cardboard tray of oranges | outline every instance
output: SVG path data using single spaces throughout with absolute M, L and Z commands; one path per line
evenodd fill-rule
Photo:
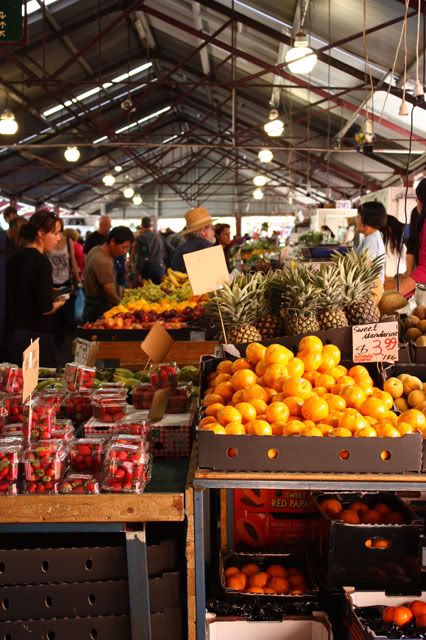
M 346 594 L 349 624 L 349 637 L 358 640 L 399 640 L 403 638 L 407 640 L 424 640 L 426 636 L 426 592 L 409 596 L 390 596 L 381 591 L 362 591 L 347 589 Z
M 312 571 L 304 557 L 296 554 L 244 553 L 225 550 L 220 553 L 220 582 L 225 599 L 237 602 L 248 602 L 257 598 L 261 600 L 268 598 L 282 603 L 291 604 L 302 602 L 307 603 L 308 607 L 312 604 L 318 605 L 319 588 Z

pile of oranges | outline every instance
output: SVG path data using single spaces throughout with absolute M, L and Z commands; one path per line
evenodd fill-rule
M 348 369 L 340 364 L 341 356 L 339 348 L 333 344 L 324 345 L 317 336 L 306 336 L 300 341 L 297 356 L 284 346 L 275 343 L 267 347 L 259 343 L 250 343 L 246 350 L 246 357 L 234 361 L 224 360 L 218 364 L 217 370 L 208 377 L 209 386 L 202 401 L 204 416 L 200 422 L 199 429 L 210 430 L 219 435 L 259 435 L 361 437 L 398 437 L 418 431 L 426 434 L 426 416 L 418 409 L 408 409 L 398 416 L 393 410 L 395 400 L 392 394 L 376 387 L 367 369 L 359 364 Z
M 305 576 L 299 568 L 293 567 L 287 568 L 280 564 L 273 564 L 264 569 L 255 563 L 248 563 L 240 568 L 233 566 L 227 567 L 224 572 L 226 587 L 232 590 L 247 593 L 277 595 L 303 595 L 306 591 L 306 583 Z
M 403 524 L 405 521 L 403 514 L 393 511 L 390 506 L 380 501 L 371 507 L 365 502 L 358 500 L 351 502 L 348 506 L 344 506 L 341 501 L 335 498 L 327 498 L 320 503 L 320 511 L 329 518 L 341 521 L 350 524 Z
M 415 600 L 408 603 L 404 606 L 396 606 L 386 607 L 383 611 L 382 618 L 385 623 L 392 623 L 398 626 L 402 627 L 413 621 L 417 628 L 426 628 L 426 602 Z

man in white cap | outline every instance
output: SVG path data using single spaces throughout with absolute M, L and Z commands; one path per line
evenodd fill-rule
M 181 272 L 186 272 L 183 256 L 186 254 L 210 247 L 214 245 L 215 238 L 213 226 L 213 221 L 206 208 L 193 208 L 185 214 L 186 226 L 182 232 L 185 236 L 185 242 L 176 248 L 171 259 L 171 269 Z

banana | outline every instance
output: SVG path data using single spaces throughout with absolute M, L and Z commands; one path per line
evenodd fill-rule
M 124 368 L 116 368 L 115 373 L 115 375 L 118 375 L 122 377 L 129 378 L 133 378 L 134 376 L 134 372 L 128 369 Z

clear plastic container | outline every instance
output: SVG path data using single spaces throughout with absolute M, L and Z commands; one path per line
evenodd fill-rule
M 154 387 L 149 383 L 141 383 L 134 388 L 132 395 L 132 402 L 135 409 L 140 410 L 149 410 L 151 407 L 153 398 L 155 391 Z
M 60 440 L 50 440 L 31 444 L 22 454 L 22 460 L 24 464 L 25 478 L 26 481 L 37 485 L 45 485 L 46 490 L 50 490 L 54 483 L 62 477 L 64 471 L 67 455 L 66 449 Z
M 5 480 L 0 482 L 0 494 L 3 495 L 16 495 L 18 492 L 17 483 L 15 482 L 10 482 Z
M 69 442 L 74 436 L 74 428 L 71 420 L 67 419 L 55 420 L 54 430 L 53 428 L 52 433 L 52 439 L 57 439 L 62 440 L 65 442 Z
M 47 405 L 35 398 L 33 401 L 26 403 L 24 407 L 23 423 L 23 432 L 25 437 L 30 437 L 31 440 L 45 440 L 51 438 L 54 427 L 56 414 L 56 407 L 53 405 Z
M 0 410 L 0 431 L 4 431 L 3 430 L 6 424 L 8 415 L 8 411 L 3 407 L 1 407 Z
M 93 415 L 92 399 L 93 391 L 89 390 L 83 390 L 70 393 L 64 401 L 62 408 L 63 415 L 74 423 L 78 425 L 90 419 Z
M 1 432 L 1 438 L 7 438 L 12 437 L 14 436 L 19 438 L 23 438 L 23 428 L 22 423 L 16 423 L 12 424 L 8 424 L 4 426 Z
M 107 476 L 114 479 L 115 483 L 125 486 L 137 482 L 146 482 L 150 471 L 151 461 L 151 457 L 145 445 L 145 441 L 137 444 L 124 444 L 121 437 L 118 441 L 112 442 L 108 448 L 106 458 L 107 472 Z M 128 436 L 131 438 L 136 438 L 136 436 Z
M 170 414 L 174 414 L 187 413 L 190 409 L 191 404 L 192 388 L 192 383 L 179 383 L 177 387 L 173 389 L 167 404 L 166 413 Z
M 102 383 L 98 389 L 98 392 L 107 392 L 124 391 L 127 395 L 127 390 L 125 386 L 124 382 L 102 382 Z
M 95 475 L 90 474 L 76 473 L 72 472 L 67 474 L 65 478 L 59 483 L 59 492 L 65 494 L 99 494 L 99 482 Z
M 139 494 L 143 493 L 146 487 L 147 482 L 139 481 L 121 481 L 109 476 L 105 476 L 102 481 L 101 488 L 101 492 L 124 493 L 132 493 Z
M 113 435 L 120 434 L 143 436 L 148 443 L 151 438 L 151 431 L 152 427 L 151 422 L 140 420 L 133 422 L 122 422 L 114 424 L 113 429 Z
M 6 424 L 11 423 L 22 422 L 23 418 L 23 406 L 22 393 L 16 394 L 7 394 L 5 393 L 0 400 L 0 404 L 7 412 L 6 420 Z
M 62 389 L 52 388 L 47 388 L 37 394 L 36 399 L 46 404 L 53 405 L 56 410 L 56 414 L 59 415 L 61 411 L 62 406 L 64 405 L 69 394 L 68 392 Z
M 70 442 L 70 463 L 72 468 L 76 471 L 97 471 L 102 468 L 105 444 L 105 439 L 93 437 L 94 438 L 87 438 L 75 439 Z
M 44 483 L 40 482 L 33 482 L 25 481 L 23 484 L 22 493 L 27 494 L 35 494 L 50 495 L 59 493 L 59 481 L 53 481 Z
M 70 391 L 79 391 L 94 388 L 94 383 L 96 375 L 96 369 L 94 368 L 83 365 L 74 362 L 65 364 L 65 369 L 64 376 L 67 386 Z
M 23 376 L 22 369 L 12 364 L 6 363 L 2 363 L 0 366 L 0 391 L 11 393 L 22 393 L 23 387 Z
M 0 485 L 5 482 L 8 483 L 15 483 L 18 477 L 18 469 L 21 447 L 17 444 L 5 444 L 1 441 L 0 446 Z
M 168 362 L 170 363 L 151 364 L 149 369 L 150 381 L 151 384 L 154 389 L 173 388 L 177 386 L 178 380 L 179 369 L 176 362 Z
M 116 395 L 104 395 L 95 393 L 92 400 L 93 408 L 93 413 L 95 420 L 105 423 L 114 423 L 121 420 L 125 417 L 127 404 L 126 399 Z

